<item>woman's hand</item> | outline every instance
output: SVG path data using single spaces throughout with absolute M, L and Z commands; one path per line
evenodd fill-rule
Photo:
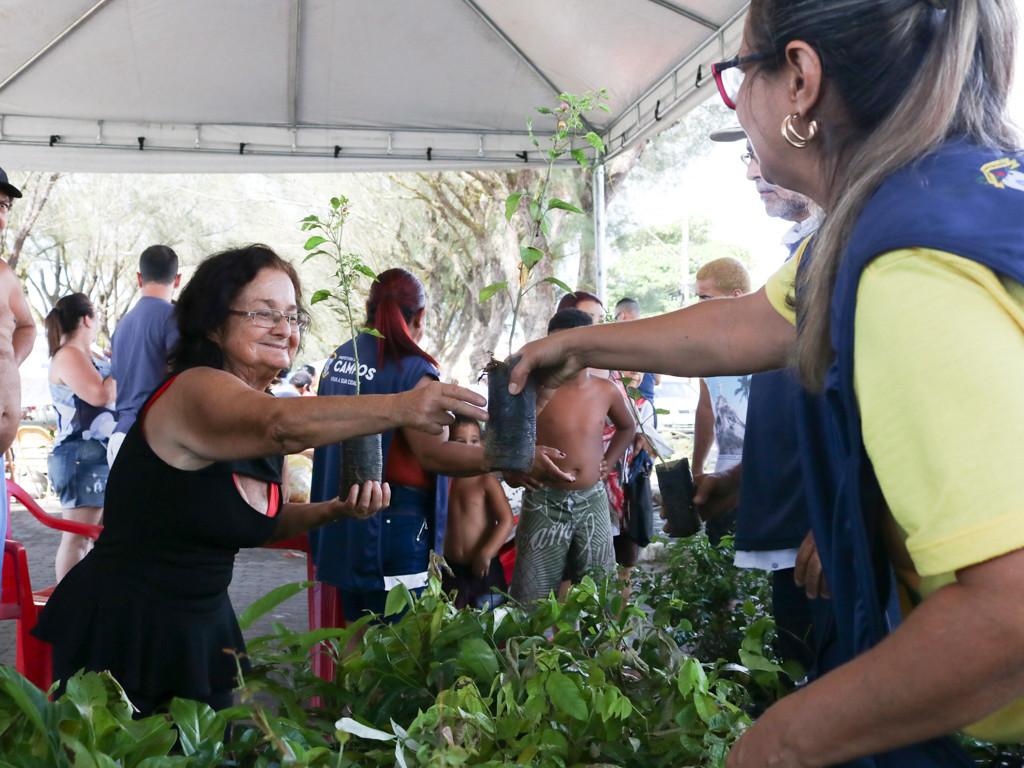
M 344 518 L 361 520 L 369 517 L 389 506 L 391 495 L 389 484 L 372 481 L 366 481 L 362 487 L 356 485 L 352 486 L 346 499 L 336 498 L 330 502 L 331 506 L 330 517 L 335 520 Z
M 566 338 L 573 335 L 573 330 L 567 330 L 528 343 L 508 360 L 514 366 L 511 370 L 509 392 L 515 395 L 522 390 L 530 373 L 536 370 L 536 376 L 540 384 L 554 389 L 570 380 L 587 366 L 565 345 Z
M 484 407 L 487 399 L 471 390 L 451 384 L 443 384 L 439 382 L 430 383 L 392 396 L 400 401 L 398 416 L 402 425 L 434 435 L 442 434 L 443 430 L 454 422 L 453 413 L 481 421 L 489 419 Z

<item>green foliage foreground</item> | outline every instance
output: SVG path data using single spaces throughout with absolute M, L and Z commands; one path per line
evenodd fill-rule
M 455 609 L 435 578 L 418 600 L 400 586 L 389 595 L 388 612 L 407 611 L 393 626 L 358 622 L 348 628 L 298 633 L 281 626 L 248 644 L 254 669 L 240 689 L 240 705 L 218 713 L 191 701 L 176 700 L 168 713 L 133 722 L 119 686 L 107 675 L 88 674 L 72 680 L 65 695 L 53 703 L 9 668 L 0 671 L 0 765 L 39 766 L 74 765 L 139 767 L 245 765 L 331 766 L 368 765 L 429 766 L 704 766 L 721 765 L 729 747 L 747 725 L 753 700 L 769 698 L 781 691 L 780 670 L 763 655 L 765 619 L 743 599 L 728 598 L 750 631 L 742 641 L 745 666 L 723 659 L 705 664 L 679 648 L 693 643 L 693 621 L 711 606 L 686 613 L 684 597 L 708 588 L 708 578 L 695 581 L 671 557 L 657 579 L 646 582 L 668 592 L 663 610 L 652 608 L 653 597 L 641 589 L 628 605 L 614 580 L 598 584 L 589 579 L 571 589 L 564 601 L 543 600 L 530 611 L 508 605 L 492 612 Z M 251 606 L 240 619 L 244 627 L 305 585 L 281 587 Z M 310 653 L 327 653 L 338 662 L 334 681 L 322 681 L 311 672 Z M 708 567 L 707 558 L 727 556 L 703 542 L 673 545 L 690 550 L 689 567 Z M 717 582 L 734 577 L 724 572 L 707 577 Z M 352 639 L 365 626 L 366 634 L 358 643 Z M 229 740 L 223 738 L 228 722 L 233 723 Z

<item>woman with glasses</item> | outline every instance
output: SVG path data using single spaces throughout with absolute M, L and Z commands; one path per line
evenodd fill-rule
M 786 268 L 758 293 L 728 302 L 711 302 L 639 323 L 649 343 L 640 346 L 615 325 L 566 333 L 523 348 L 513 387 L 533 368 L 549 368 L 549 381 L 562 381 L 580 366 L 633 367 L 682 375 L 739 373 L 782 363 L 794 347 L 802 379 L 810 388 L 826 390 L 836 428 L 803 456 L 805 464 L 837 475 L 835 488 L 816 487 L 819 508 L 812 524 L 830 587 L 844 664 L 771 707 L 736 744 L 728 766 L 821 766 L 873 755 L 875 765 L 972 765 L 946 741 L 933 738 L 957 730 L 992 741 L 1024 742 L 1024 613 L 1017 608 L 1024 586 L 1024 517 L 1021 513 L 1024 405 L 1024 152 L 1005 115 L 1018 23 L 1011 0 L 752 0 L 738 57 L 713 68 L 725 102 L 735 108 L 767 181 L 804 194 L 822 205 L 828 215 L 808 256 Z M 889 582 L 896 577 L 904 621 L 890 632 L 885 615 Z
M 429 551 L 442 552 L 447 518 L 449 476 L 474 476 L 487 472 L 482 446 L 447 440 L 447 435 L 427 434 L 407 428 L 382 431 L 383 473 L 392 490 L 391 506 L 386 512 L 363 519 L 341 520 L 310 535 L 312 556 L 317 568 L 317 579 L 337 587 L 344 621 L 351 622 L 370 612 L 387 621 L 397 620 L 398 615 L 384 616 L 388 590 L 400 583 L 417 593 L 426 587 Z M 340 346 L 326 362 L 318 390 L 319 395 L 355 395 L 355 376 L 360 380 L 360 393 L 394 394 L 436 385 L 439 374 L 437 362 L 420 347 L 426 327 L 426 293 L 422 282 L 406 269 L 394 268 L 381 272 L 371 286 L 366 305 L 365 328 L 378 334 L 366 332 Z M 312 499 L 330 498 L 338 487 L 340 445 L 330 445 L 315 451 Z M 535 449 L 534 475 L 558 480 L 570 479 L 550 459 L 560 451 L 540 446 Z M 358 351 L 358 373 L 354 351 Z
M 174 696 L 196 699 L 219 709 L 230 704 L 239 666 L 248 669 L 244 642 L 227 593 L 236 551 L 291 537 L 338 518 L 365 518 L 389 504 L 390 488 L 374 482 L 351 488 L 345 498 L 332 498 L 316 504 L 286 504 L 282 495 L 284 455 L 358 436 L 401 427 L 437 434 L 454 419 L 449 411 L 484 420 L 483 399 L 465 389 L 437 383 L 397 395 L 354 398 L 275 398 L 267 391 L 278 370 L 290 367 L 309 319 L 301 304 L 301 288 L 294 268 L 265 246 L 256 245 L 219 254 L 201 263 L 174 308 L 181 337 L 171 355 L 171 376 L 147 401 L 125 439 L 106 486 L 105 527 L 93 550 L 66 575 L 41 613 L 34 635 L 52 644 L 55 677 L 65 682 L 76 670 L 110 670 L 141 714 L 148 714 Z

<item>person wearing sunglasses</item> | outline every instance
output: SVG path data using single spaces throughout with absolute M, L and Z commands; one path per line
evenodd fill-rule
M 317 526 L 344 518 L 364 518 L 389 505 L 391 494 L 387 483 L 368 482 L 316 503 L 288 503 L 283 456 L 354 437 L 404 427 L 439 436 L 453 420 L 452 412 L 486 421 L 485 399 L 463 388 L 434 382 L 400 395 L 276 398 L 267 391 L 279 371 L 291 365 L 310 320 L 301 303 L 301 287 L 294 267 L 265 246 L 255 245 L 218 254 L 200 264 L 174 307 L 180 337 L 171 354 L 171 377 L 146 400 L 122 445 L 107 482 L 102 533 L 91 551 L 66 574 L 41 612 L 33 634 L 52 644 L 54 677 L 64 686 L 74 672 L 110 670 L 141 715 L 149 714 L 176 696 L 202 701 L 217 709 L 230 705 L 238 674 L 249 669 L 243 638 L 227 592 L 237 550 L 291 538 Z
M 724 101 L 735 108 L 767 181 L 805 195 L 821 204 L 827 214 L 809 256 L 789 262 L 762 292 L 641 321 L 645 345 L 613 326 L 574 331 L 525 346 L 513 374 L 513 392 L 535 368 L 552 384 L 563 380 L 581 366 L 636 368 L 688 376 L 736 373 L 783 365 L 794 350 L 802 381 L 827 396 L 835 426 L 821 444 L 835 452 L 832 460 L 802 449 L 802 462 L 838 472 L 837 501 L 816 511 L 811 521 L 828 582 L 845 663 L 769 708 L 740 739 L 726 760 L 730 768 L 775 765 L 972 765 L 943 734 L 958 730 L 986 740 L 1018 743 L 1024 740 L 1024 614 L 1014 608 L 1024 588 L 1023 443 L 1024 308 L 1024 152 L 1005 112 L 1014 63 L 1017 11 L 1010 0 L 752 0 L 738 57 L 713 68 Z M 884 612 L 893 578 L 899 585 L 904 621 L 891 630 Z

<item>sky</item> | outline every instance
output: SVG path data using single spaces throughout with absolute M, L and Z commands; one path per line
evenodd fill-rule
M 787 252 L 779 241 L 791 225 L 787 222 L 767 217 L 752 182 L 745 179 L 745 169 L 739 158 L 744 150 L 742 142 L 714 143 L 709 140 L 706 156 L 692 163 L 679 183 L 664 188 L 648 190 L 646 194 L 632 194 L 630 202 L 639 221 L 644 225 L 663 224 L 679 220 L 682 211 L 707 216 L 712 222 L 711 239 L 746 247 L 752 255 L 756 266 L 751 270 L 754 285 L 761 285 L 783 261 Z M 1010 113 L 1024 135 L 1024 50 L 1017 58 Z M 1019 39 L 1024 48 L 1024 28 Z

